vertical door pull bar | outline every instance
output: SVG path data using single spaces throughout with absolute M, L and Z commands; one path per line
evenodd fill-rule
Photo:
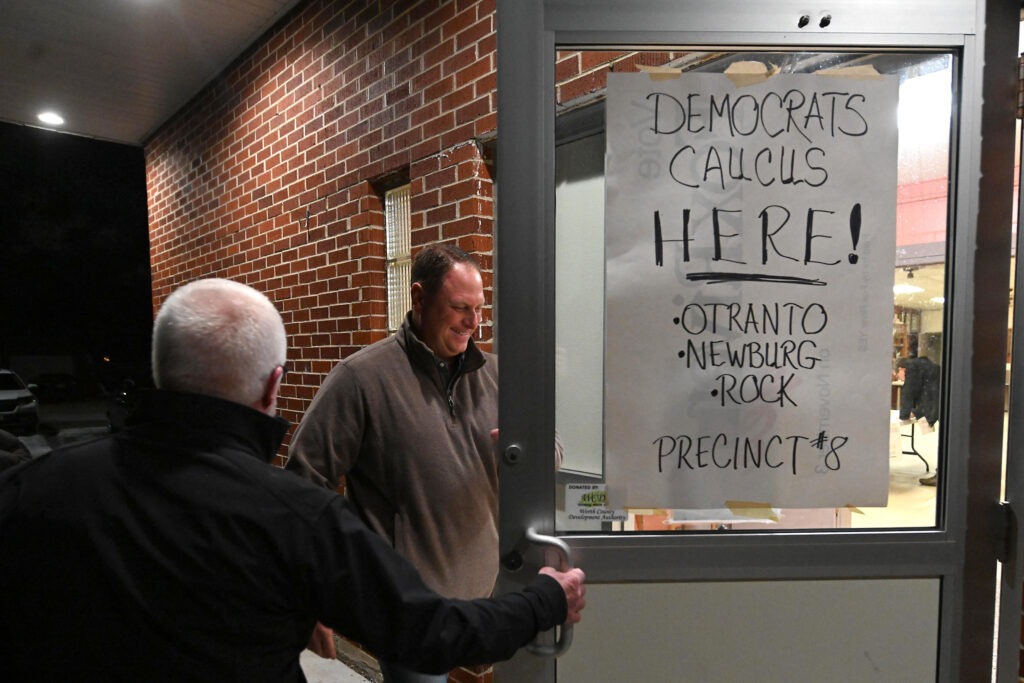
M 543 546 L 547 549 L 553 550 L 558 557 L 558 563 L 555 568 L 564 573 L 573 568 L 571 549 L 561 538 L 539 534 L 531 527 L 526 530 L 526 539 L 531 543 Z M 535 641 L 527 646 L 527 650 L 535 655 L 545 657 L 557 657 L 565 653 L 572 644 L 572 624 L 564 624 L 558 628 L 558 635 L 553 645 L 540 644 Z

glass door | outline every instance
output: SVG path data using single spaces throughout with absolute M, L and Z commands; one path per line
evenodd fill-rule
M 819 14 L 780 10 L 740 19 L 728 1 L 710 10 L 690 3 L 591 3 L 499 3 L 500 309 L 503 586 L 513 587 L 544 555 L 527 541 L 526 529 L 560 537 L 589 576 L 590 605 L 568 651 L 555 661 L 525 654 L 498 669 L 498 680 L 705 680 L 828 680 L 838 666 L 853 680 L 957 680 L 991 666 L 997 550 L 966 535 L 967 520 L 998 517 L 998 479 L 970 476 L 999 467 L 1004 388 L 986 385 L 979 364 L 1002 368 L 1004 357 L 971 360 L 977 330 L 1006 325 L 1006 307 L 974 305 L 978 287 L 1006 291 L 1006 270 L 977 268 L 976 242 L 1010 227 L 982 222 L 976 177 L 983 82 L 975 3 L 946 3 L 923 23 L 894 8 L 869 20 L 855 1 Z M 964 635 L 963 623 L 988 621 L 987 645 Z M 995 183 L 981 191 L 1010 205 L 1006 186 Z M 557 436 L 566 454 L 556 474 L 550 452 Z

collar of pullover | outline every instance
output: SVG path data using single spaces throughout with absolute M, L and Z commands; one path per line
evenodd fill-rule
M 412 326 L 411 313 L 409 313 L 396 335 L 398 342 L 417 366 L 436 375 L 437 364 L 441 361 L 421 339 L 415 333 Z M 463 360 L 460 372 L 465 373 L 475 371 L 485 364 L 486 359 L 481 351 L 477 347 L 474 341 L 470 339 L 466 350 L 463 355 Z
M 282 418 L 270 416 L 242 404 L 204 395 L 160 390 L 141 392 L 139 410 L 132 428 L 142 437 L 151 431 L 166 433 L 169 429 L 179 440 L 181 445 L 203 447 L 215 452 L 220 448 L 231 448 L 252 454 L 265 462 L 270 462 L 278 450 L 290 423 Z

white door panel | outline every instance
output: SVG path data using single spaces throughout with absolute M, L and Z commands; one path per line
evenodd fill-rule
M 936 680 L 939 582 L 933 579 L 908 580 L 702 583 L 694 584 L 608 584 L 591 586 L 585 623 L 576 629 L 576 643 L 557 663 L 559 683 L 592 683 L 596 681 L 698 681 L 706 683 L 753 681 L 760 683 L 815 683 L 823 681 L 863 681 L 901 683 Z

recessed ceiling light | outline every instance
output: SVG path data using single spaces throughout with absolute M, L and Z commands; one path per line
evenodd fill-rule
M 38 114 L 38 119 L 45 124 L 58 126 L 64 124 L 64 119 L 57 113 L 50 111 L 46 111 Z

